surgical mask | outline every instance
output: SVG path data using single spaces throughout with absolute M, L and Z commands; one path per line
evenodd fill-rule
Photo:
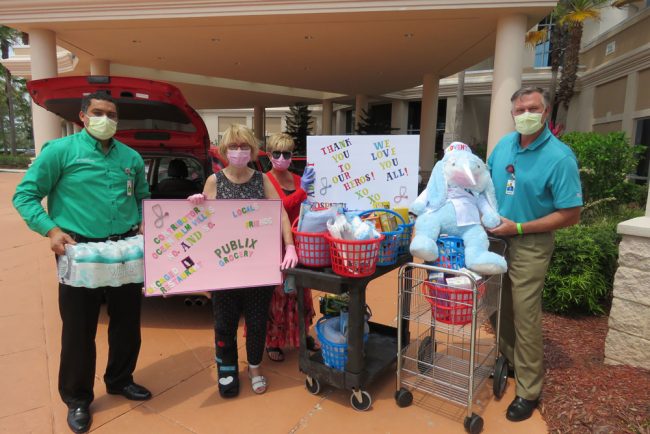
M 117 122 L 111 119 L 104 115 L 105 116 L 88 116 L 88 123 L 85 127 L 89 134 L 99 140 L 107 140 L 114 136 L 116 132 L 117 128 Z
M 291 163 L 291 158 L 287 159 L 285 159 L 282 155 L 279 159 L 271 158 L 271 162 L 274 169 L 281 171 L 284 171 L 288 169 Z
M 542 118 L 542 113 L 536 113 L 526 112 L 521 114 L 514 117 L 516 131 L 523 135 L 531 135 L 539 131 L 543 127 Z
M 230 148 L 227 152 L 227 156 L 229 163 L 236 167 L 240 167 L 238 168 L 244 167 L 248 164 L 251 159 L 251 150 L 249 149 L 244 150 L 240 149 L 230 150 Z

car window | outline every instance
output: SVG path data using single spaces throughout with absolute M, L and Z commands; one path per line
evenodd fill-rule
M 162 157 L 160 158 L 157 182 L 159 183 L 165 179 L 169 178 L 168 171 L 169 164 L 171 160 L 179 159 L 183 161 L 187 167 L 188 171 L 188 175 L 185 179 L 202 184 L 204 181 L 203 169 L 199 161 L 194 158 L 187 157 L 170 156 L 172 157 Z

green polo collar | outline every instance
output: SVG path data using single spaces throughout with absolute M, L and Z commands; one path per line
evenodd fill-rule
M 85 128 L 83 128 L 80 135 L 82 141 L 92 148 L 97 150 L 103 153 L 103 148 L 101 143 L 95 138 L 89 134 Z M 109 153 L 115 146 L 115 140 L 112 138 L 110 138 Z

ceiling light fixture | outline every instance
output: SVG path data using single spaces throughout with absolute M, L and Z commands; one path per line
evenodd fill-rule
M 212 38 L 211 37 L 211 41 L 215 43 L 216 43 L 220 42 L 220 38 L 216 37 Z
M 310 35 L 305 35 L 304 38 L 306 40 L 313 40 L 314 38 L 314 36 Z
M 135 44 L 141 43 L 142 41 L 137 39 L 133 39 L 131 42 Z
M 409 32 L 410 33 L 405 33 L 403 36 L 408 39 L 413 38 L 414 34 Z

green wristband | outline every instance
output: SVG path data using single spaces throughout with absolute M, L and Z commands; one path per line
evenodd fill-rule
M 522 224 L 520 223 L 516 223 L 517 232 L 519 235 L 523 235 L 523 231 Z

